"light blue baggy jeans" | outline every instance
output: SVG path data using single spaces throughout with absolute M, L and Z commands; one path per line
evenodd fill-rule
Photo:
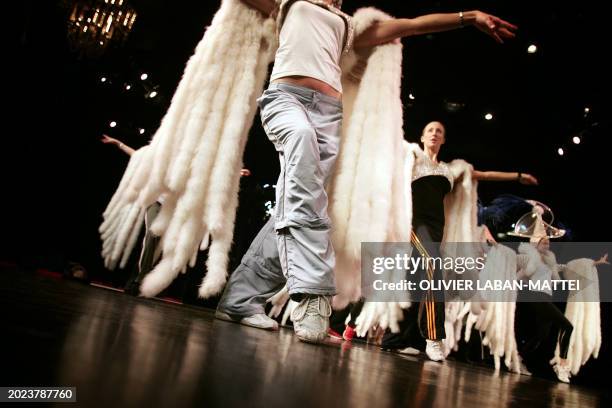
M 328 214 L 328 199 L 325 186 L 331 174 L 339 150 L 342 118 L 342 101 L 308 88 L 293 85 L 272 83 L 258 100 L 263 127 L 279 155 L 281 170 L 276 187 L 276 201 L 275 214 L 261 230 L 242 259 L 241 264 L 232 274 L 218 308 L 231 315 L 246 316 L 263 312 L 266 300 L 286 283 L 290 294 L 335 295 L 334 271 L 335 257 L 330 235 L 331 224 Z

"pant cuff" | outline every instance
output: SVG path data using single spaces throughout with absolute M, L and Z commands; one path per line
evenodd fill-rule
M 320 287 L 293 287 L 288 290 L 289 295 L 298 294 L 309 294 L 327 296 L 333 296 L 337 294 L 335 287 L 320 288 Z

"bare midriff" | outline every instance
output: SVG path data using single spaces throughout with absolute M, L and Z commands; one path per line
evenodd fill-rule
M 336 90 L 328 84 L 320 80 L 311 77 L 303 76 L 288 76 L 280 78 L 273 81 L 273 83 L 284 83 L 288 84 L 301 86 L 309 88 L 320 92 L 324 94 L 340 100 L 342 99 L 342 93 Z

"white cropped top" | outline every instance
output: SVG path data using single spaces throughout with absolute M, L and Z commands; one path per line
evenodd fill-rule
M 328 84 L 336 90 L 342 93 L 340 61 L 343 48 L 346 24 L 342 17 L 324 8 L 307 1 L 296 1 L 288 10 L 280 32 L 279 44 L 271 77 L 271 81 L 288 76 L 303 76 L 315 78 Z

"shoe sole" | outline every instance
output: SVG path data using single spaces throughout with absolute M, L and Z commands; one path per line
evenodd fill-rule
M 325 338 L 323 339 L 309 339 L 298 336 L 297 336 L 300 341 L 311 344 L 319 344 L 324 343 Z
M 296 332 L 294 330 L 294 332 L 296 336 L 300 341 L 312 344 L 319 344 L 324 342 L 328 337 L 328 336 L 327 332 L 323 333 L 315 338 L 312 338 L 304 337 L 300 335 Z
M 236 322 L 238 323 L 245 326 L 256 328 L 264 330 L 273 331 L 278 331 L 279 329 L 278 325 L 270 327 L 266 326 L 261 326 L 254 324 L 246 322 L 244 322 L 244 319 Z
M 420 352 L 419 350 L 411 351 L 401 351 L 405 349 L 399 349 L 395 351 L 399 354 L 405 355 L 416 356 L 420 354 Z
M 345 340 L 341 337 L 343 336 L 337 336 L 329 334 L 328 333 L 328 337 L 332 339 L 339 340 Z
M 217 310 L 215 313 L 215 318 L 220 320 L 238 323 L 238 321 L 232 318 L 227 313 L 223 312 Z

